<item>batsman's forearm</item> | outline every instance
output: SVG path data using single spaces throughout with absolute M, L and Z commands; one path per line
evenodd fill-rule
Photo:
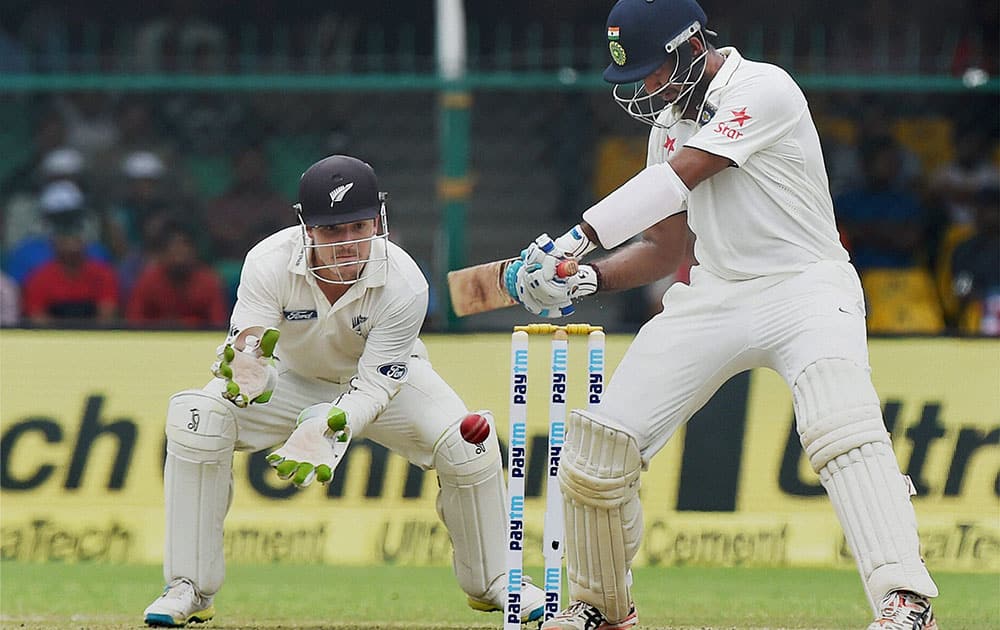
M 610 256 L 591 264 L 599 269 L 600 281 L 599 291 L 603 293 L 631 289 L 652 283 L 674 272 L 680 264 L 681 255 L 666 260 L 655 246 L 647 242 L 643 241 L 628 245 Z
M 686 212 L 666 219 L 644 232 L 641 240 L 623 246 L 607 257 L 599 260 L 591 264 L 599 269 L 600 279 L 599 292 L 626 290 L 642 286 L 654 282 L 675 272 L 684 258 L 687 240 Z

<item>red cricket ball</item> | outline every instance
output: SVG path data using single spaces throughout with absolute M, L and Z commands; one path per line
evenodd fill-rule
M 479 444 L 485 441 L 489 437 L 490 431 L 490 426 L 488 420 L 482 415 L 474 413 L 470 413 L 461 421 L 460 428 L 460 432 L 463 438 L 468 442 L 474 444 Z

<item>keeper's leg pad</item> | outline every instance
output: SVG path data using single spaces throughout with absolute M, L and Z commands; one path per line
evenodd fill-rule
M 466 594 L 477 600 L 488 602 L 500 601 L 501 591 L 506 588 L 506 580 L 500 579 L 505 573 L 505 543 L 507 531 L 506 496 L 501 457 L 493 418 L 489 411 L 477 411 L 488 419 L 491 429 L 489 437 L 482 444 L 470 444 L 461 437 L 459 429 L 461 417 L 455 421 L 436 442 L 433 455 L 433 463 L 437 473 L 440 488 L 436 502 L 437 512 L 448 530 L 453 548 L 453 567 L 459 585 Z
M 617 621 L 627 618 L 631 611 L 630 581 L 628 574 L 642 537 L 642 511 L 639 497 L 641 458 L 636 439 L 593 412 L 574 409 L 569 416 L 558 476 L 564 500 L 567 570 L 571 598 L 587 602 L 599 608 L 608 620 Z
M 912 484 L 900 471 L 882 418 L 880 404 L 866 368 L 844 359 L 825 359 L 810 365 L 797 378 L 792 389 L 800 441 L 830 499 L 856 561 L 871 605 L 876 612 L 884 594 L 901 588 L 932 597 L 939 593 L 920 556 L 916 519 L 910 499 Z
M 237 437 L 236 418 L 231 404 L 218 395 L 201 390 L 185 390 L 172 396 L 168 405 L 166 426 L 167 448 L 164 476 L 166 528 L 164 562 L 164 577 L 168 583 L 175 578 L 185 577 L 193 581 L 203 594 L 212 595 L 218 591 L 224 580 L 223 523 L 231 499 L 233 450 Z

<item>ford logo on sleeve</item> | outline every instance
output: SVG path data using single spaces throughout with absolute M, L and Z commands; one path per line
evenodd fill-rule
M 377 371 L 388 378 L 400 381 L 404 379 L 407 373 L 407 366 L 405 363 L 395 362 L 380 365 L 377 367 Z

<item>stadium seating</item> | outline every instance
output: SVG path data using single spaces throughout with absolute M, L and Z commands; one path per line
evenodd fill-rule
M 956 224 L 949 226 L 942 238 L 936 259 L 937 263 L 934 272 L 936 286 L 939 294 L 944 316 L 949 321 L 954 321 L 959 314 L 959 304 L 952 287 L 953 279 L 952 275 L 951 260 L 955 247 L 974 233 L 974 226 L 967 224 Z
M 930 272 L 918 267 L 897 269 L 877 268 L 864 271 L 861 276 L 868 311 L 867 320 L 869 332 L 875 334 L 938 334 L 943 332 L 945 324 L 934 280 Z
M 609 136 L 600 140 L 597 147 L 595 165 L 593 176 L 594 197 L 600 199 L 616 189 L 638 172 L 644 168 L 646 163 L 647 141 L 646 136 Z
M 953 128 L 953 122 L 941 116 L 919 117 L 906 117 L 898 119 L 893 126 L 893 135 L 899 143 L 914 153 L 920 159 L 924 174 L 931 173 L 939 166 L 954 159 Z

